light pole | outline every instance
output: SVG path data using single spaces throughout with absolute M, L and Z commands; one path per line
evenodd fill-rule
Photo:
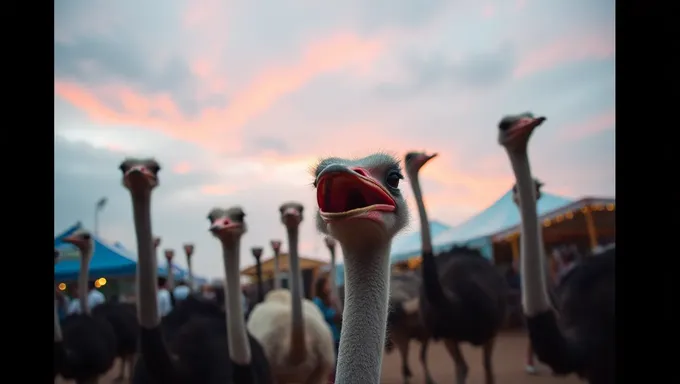
M 94 232 L 98 237 L 98 217 L 99 213 L 105 206 L 107 202 L 107 198 L 106 197 L 102 197 L 101 199 L 97 201 L 95 208 L 94 217 Z

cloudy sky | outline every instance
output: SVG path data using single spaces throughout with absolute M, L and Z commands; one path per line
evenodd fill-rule
M 423 185 L 432 219 L 455 225 L 492 203 L 514 183 L 506 155 L 496 141 L 496 124 L 503 114 L 531 110 L 550 118 L 533 136 L 530 151 L 535 175 L 544 181 L 548 192 L 574 197 L 586 195 L 614 196 L 615 74 L 614 0 L 348 0 L 331 2 L 316 0 L 165 0 L 127 1 L 55 1 L 55 234 L 79 220 L 92 229 L 95 202 L 104 195 L 110 201 L 100 216 L 100 234 L 135 249 L 129 193 L 120 185 L 119 164 L 126 155 L 155 156 L 163 167 L 153 203 L 154 231 L 163 238 L 163 247 L 179 249 L 184 241 L 196 242 L 195 272 L 212 278 L 222 275 L 219 243 L 209 235 L 206 215 L 213 206 L 242 205 L 250 228 L 244 239 L 244 251 L 285 235 L 277 213 L 280 202 L 297 199 L 307 207 L 301 238 L 302 254 L 326 259 L 327 255 L 312 222 L 315 200 L 308 169 L 318 157 L 362 155 L 381 149 L 400 155 L 413 148 L 442 154 L 423 170 Z M 242 265 L 252 265 L 252 256 L 243 256 Z M 411 190 L 405 182 L 402 186 L 410 200 Z

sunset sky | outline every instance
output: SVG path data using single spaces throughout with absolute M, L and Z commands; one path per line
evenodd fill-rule
M 95 201 L 105 195 L 109 202 L 100 216 L 100 235 L 136 250 L 129 193 L 122 186 L 118 164 L 127 156 L 153 156 L 161 163 L 160 185 L 153 194 L 153 231 L 164 239 L 161 247 L 180 250 L 182 242 L 196 242 L 195 273 L 209 277 L 222 276 L 219 242 L 209 235 L 206 215 L 212 207 L 239 205 L 246 211 L 249 228 L 242 245 L 242 266 L 253 264 L 251 245 L 267 246 L 271 238 L 285 238 L 277 207 L 286 200 L 296 200 L 307 206 L 301 233 L 301 254 L 326 259 L 328 254 L 314 228 L 315 195 L 308 169 L 320 156 L 360 156 L 382 149 L 402 158 L 407 150 L 437 151 L 441 155 L 423 169 L 422 182 L 431 218 L 454 226 L 489 205 L 513 185 L 514 178 L 506 155 L 497 142 L 496 126 L 502 115 L 530 110 L 549 118 L 534 134 L 529 148 L 535 176 L 545 182 L 547 192 L 570 197 L 587 195 L 614 196 L 615 170 L 615 68 L 614 1 L 560 0 L 352 0 L 337 1 L 303 0 L 119 0 L 55 1 L 55 234 L 79 220 L 93 229 Z M 401 185 L 413 208 L 410 186 L 405 182 Z M 411 230 L 418 226 L 416 214 Z M 185 266 L 183 255 L 176 261 Z

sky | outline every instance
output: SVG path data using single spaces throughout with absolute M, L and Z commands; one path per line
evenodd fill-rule
M 529 150 L 534 175 L 545 182 L 545 191 L 564 196 L 615 196 L 615 65 L 614 0 L 349 0 L 333 2 L 308 0 L 163 0 L 132 1 L 75 0 L 55 1 L 54 82 L 55 132 L 55 235 L 78 221 L 93 229 L 95 204 L 103 196 L 109 201 L 99 216 L 99 235 L 136 250 L 130 196 L 121 184 L 120 162 L 127 156 L 155 157 L 161 165 L 160 186 L 153 192 L 153 229 L 162 239 L 162 248 L 174 248 L 181 256 L 184 242 L 195 242 L 194 271 L 211 279 L 223 275 L 219 242 L 208 233 L 207 213 L 215 206 L 242 206 L 249 229 L 242 242 L 242 266 L 254 264 L 249 248 L 263 245 L 270 256 L 269 239 L 286 239 L 277 207 L 287 200 L 305 204 L 300 243 L 302 255 L 327 260 L 329 255 L 314 227 L 315 194 L 308 168 L 324 156 L 363 156 L 381 149 L 402 158 L 409 149 L 440 153 L 420 172 L 430 218 L 455 226 L 491 204 L 512 186 L 514 179 L 506 153 L 497 142 L 497 123 L 503 115 L 529 110 L 549 118 L 533 135 Z M 410 206 L 415 207 L 407 181 L 401 184 Z M 409 230 L 419 226 L 415 214 Z M 183 255 L 176 262 L 185 266 Z

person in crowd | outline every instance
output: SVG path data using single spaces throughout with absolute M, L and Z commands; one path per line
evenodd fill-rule
M 555 260 L 556 271 L 554 283 L 555 286 L 559 286 L 561 281 L 575 266 L 579 255 L 578 250 L 575 245 L 571 245 L 558 248 L 553 251 L 553 256 Z
M 68 297 L 61 291 L 55 286 L 55 293 L 56 299 L 55 304 L 57 309 L 57 313 L 60 321 L 64 319 L 68 313 L 69 301 Z
M 324 274 L 317 279 L 315 287 L 315 296 L 313 300 L 322 313 L 332 332 L 335 347 L 336 359 L 339 351 L 340 333 L 338 325 L 342 320 L 342 313 L 336 310 L 333 305 L 330 284 L 330 280 L 328 274 Z
M 176 301 L 181 301 L 187 298 L 191 292 L 189 287 L 186 282 L 187 281 L 181 280 L 180 280 L 177 285 L 173 290 L 173 294 Z
M 106 299 L 103 293 L 96 289 L 95 286 L 94 281 L 90 281 L 88 284 L 87 300 L 90 310 L 96 306 L 105 303 Z M 67 314 L 81 313 L 81 309 L 80 302 L 78 299 L 79 295 L 83 293 L 78 292 L 77 285 L 74 284 L 72 287 L 72 295 L 73 297 L 68 306 Z
M 157 295 L 158 307 L 158 311 L 160 316 L 166 316 L 172 309 L 172 299 L 169 291 L 167 288 L 167 279 L 163 277 L 158 277 L 158 291 Z

